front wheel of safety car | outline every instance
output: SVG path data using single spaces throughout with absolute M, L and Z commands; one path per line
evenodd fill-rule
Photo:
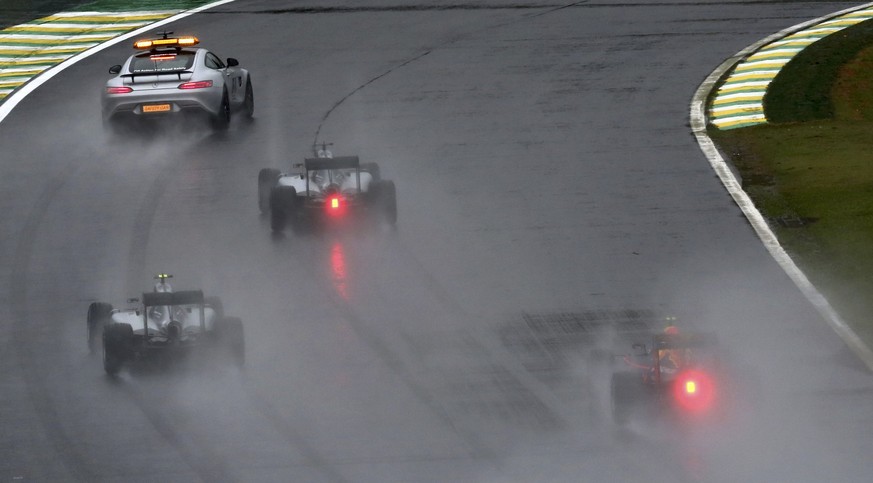
M 271 168 L 264 168 L 259 171 L 258 180 L 258 206 L 261 213 L 268 213 L 270 210 L 270 194 L 272 189 L 276 184 L 280 174 L 279 170 Z
M 87 334 L 88 348 L 90 353 L 97 352 L 99 340 L 105 326 L 109 324 L 111 320 L 111 314 L 113 307 L 110 303 L 94 302 L 89 305 L 87 316 Z
M 103 331 L 103 362 L 105 372 L 110 375 L 116 375 L 127 361 L 132 357 L 133 347 L 133 331 L 131 325 L 122 323 L 113 323 L 106 326 Z

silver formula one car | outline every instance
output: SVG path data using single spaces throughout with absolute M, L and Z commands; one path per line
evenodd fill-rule
M 305 159 L 303 165 L 296 165 L 296 172 L 282 174 L 278 169 L 264 168 L 259 172 L 258 185 L 258 200 L 261 213 L 269 213 L 272 231 L 282 231 L 288 224 L 297 232 L 318 224 L 343 223 L 365 220 L 370 223 L 384 221 L 392 227 L 396 225 L 397 215 L 396 192 L 393 181 L 382 179 L 377 163 L 361 163 L 358 156 L 335 157 L 323 146 L 315 151 L 317 157 Z
M 247 118 L 251 118 L 254 111 L 254 99 L 251 78 L 248 71 L 240 67 L 236 59 L 228 58 L 226 63 L 213 53 L 205 49 L 194 47 L 200 43 L 196 37 L 171 37 L 172 32 L 160 32 L 161 38 L 136 41 L 133 47 L 139 51 L 129 57 L 124 64 L 112 66 L 109 71 L 116 76 L 107 81 L 101 98 L 103 119 L 108 128 L 115 128 L 122 122 L 164 118 L 184 114 L 197 114 L 208 117 L 216 129 L 225 129 L 229 124 L 232 111 L 239 111 Z
M 245 344 L 242 323 L 239 318 L 225 316 L 220 299 L 214 297 L 205 299 L 201 290 L 173 291 L 167 281 L 170 275 L 160 274 L 154 292 L 142 293 L 142 299 L 131 299 L 137 306 L 124 309 L 114 309 L 111 304 L 100 302 L 91 302 L 87 315 L 88 341 L 89 349 L 93 352 L 97 350 L 98 340 L 102 339 L 103 366 L 107 374 L 115 375 L 126 365 L 175 362 L 196 352 L 203 354 L 217 354 L 229 356 L 237 367 L 242 367 L 245 359 Z

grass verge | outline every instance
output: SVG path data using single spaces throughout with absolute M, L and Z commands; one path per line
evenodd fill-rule
M 710 136 L 738 169 L 744 188 L 767 219 L 785 248 L 800 267 L 843 317 L 869 345 L 873 346 L 873 46 L 873 22 L 865 22 L 812 44 L 787 65 L 770 86 L 765 99 L 765 111 L 771 124 L 725 131 L 710 128 Z

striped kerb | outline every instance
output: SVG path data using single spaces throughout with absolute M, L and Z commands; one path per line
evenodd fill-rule
M 709 110 L 709 121 L 720 129 L 725 130 L 767 123 L 763 104 L 763 100 L 768 87 L 783 67 L 799 52 L 809 45 L 829 35 L 845 28 L 873 18 L 873 6 L 828 20 L 770 43 L 740 61 L 717 91 Z
M 30 22 L 0 30 L 0 102 L 30 79 L 57 64 L 83 51 L 115 37 L 179 13 L 179 9 L 141 12 L 75 12 L 61 13 L 34 20 Z

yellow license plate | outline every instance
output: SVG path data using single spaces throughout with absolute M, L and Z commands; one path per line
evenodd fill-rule
M 144 113 L 162 112 L 166 112 L 171 110 L 171 104 L 156 104 L 154 105 L 143 105 L 142 108 Z

